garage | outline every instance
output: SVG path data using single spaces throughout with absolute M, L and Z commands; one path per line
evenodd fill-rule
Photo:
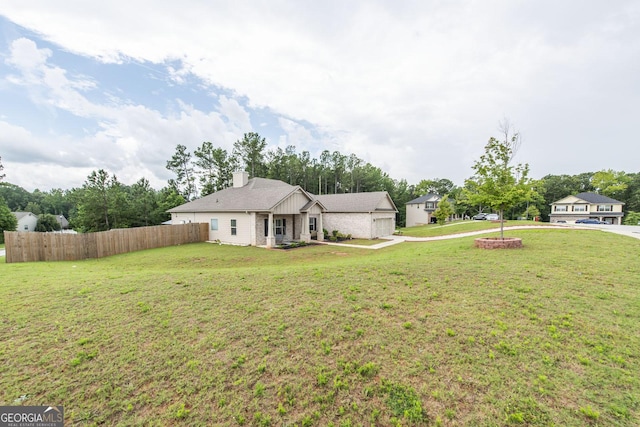
M 395 231 L 395 226 L 393 218 L 374 218 L 375 226 L 375 237 L 382 237 L 392 235 Z

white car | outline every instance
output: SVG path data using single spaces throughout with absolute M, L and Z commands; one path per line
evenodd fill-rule
M 490 213 L 492 214 L 487 214 L 485 218 L 486 220 L 491 221 L 499 220 L 499 215 L 494 213 Z

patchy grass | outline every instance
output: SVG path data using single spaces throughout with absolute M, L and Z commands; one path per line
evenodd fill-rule
M 434 224 L 403 228 L 399 229 L 402 235 L 416 237 L 431 237 L 454 234 L 464 233 L 483 230 L 500 228 L 500 223 L 496 222 L 481 220 L 470 220 L 466 221 L 458 221 L 441 225 Z M 517 226 L 546 226 L 551 225 L 548 223 L 520 220 L 522 221 L 505 221 L 504 227 Z M 510 232 L 507 228 L 504 233 Z
M 607 233 L 573 230 L 520 230 L 525 248 L 507 251 L 485 251 L 473 248 L 473 238 L 396 245 L 379 251 L 320 245 L 293 251 L 270 251 L 256 248 L 195 244 L 78 262 L 0 264 L 0 343 L 0 405 L 63 404 L 69 425 L 336 425 L 607 425 L 632 426 L 640 424 L 640 325 L 638 240 Z

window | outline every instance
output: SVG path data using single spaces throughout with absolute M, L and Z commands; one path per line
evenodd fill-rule
M 574 212 L 586 212 L 586 206 L 582 205 L 577 205 L 572 207 Z
M 598 205 L 597 207 L 597 211 L 600 212 L 612 212 L 613 210 L 613 206 L 611 205 Z
M 425 207 L 427 209 L 435 209 L 435 203 L 433 202 L 426 202 Z
M 231 235 L 233 236 L 237 235 L 237 226 L 236 219 L 232 219 L 230 220 L 231 224 Z
M 554 206 L 554 211 L 559 212 L 566 212 L 568 211 L 566 204 L 565 206 Z
M 27 231 L 29 230 L 29 228 L 27 224 L 24 225 L 24 230 Z
M 273 232 L 273 235 L 285 235 L 286 233 L 286 220 L 284 219 L 275 219 L 275 224 Z M 268 237 L 268 219 L 264 218 L 264 235 Z M 311 225 L 311 220 L 315 220 L 315 218 L 310 218 L 310 223 Z
M 211 230 L 213 230 L 217 231 L 218 229 L 218 219 L 211 219 Z
M 312 231 L 317 231 L 317 218 L 315 217 L 310 217 L 309 220 L 309 231 L 314 232 Z

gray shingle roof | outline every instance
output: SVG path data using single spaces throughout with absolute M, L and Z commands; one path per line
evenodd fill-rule
M 576 197 L 590 203 L 596 204 L 599 203 L 622 204 L 624 203 L 600 194 L 589 192 L 583 192 L 574 196 Z
M 273 208 L 286 197 L 301 187 L 293 186 L 282 181 L 262 178 L 251 178 L 245 186 L 236 188 L 230 187 L 171 209 L 167 212 L 177 213 L 186 212 L 208 212 L 231 211 L 268 211 Z
M 436 194 L 430 193 L 412 200 L 406 203 L 407 204 L 418 204 L 423 203 L 432 199 L 435 198 L 436 202 L 440 200 L 440 196 Z
M 32 215 L 36 216 L 30 212 L 25 212 L 20 211 L 16 212 L 12 212 L 16 217 L 19 220 L 26 216 L 31 215 Z
M 292 186 L 282 181 L 262 178 L 252 178 L 244 187 L 230 187 L 168 210 L 172 213 L 241 211 L 260 212 L 270 211 L 287 197 L 296 191 L 303 191 L 300 186 Z M 315 196 L 304 192 L 314 199 L 302 207 L 301 211 L 308 210 L 316 201 L 328 212 L 398 212 L 387 192 L 357 193 L 351 193 Z
M 388 211 L 398 212 L 387 192 L 369 192 L 367 193 L 350 193 L 315 196 L 317 200 L 321 202 L 326 208 L 328 212 L 363 212 Z M 390 209 L 389 205 L 394 207 Z

